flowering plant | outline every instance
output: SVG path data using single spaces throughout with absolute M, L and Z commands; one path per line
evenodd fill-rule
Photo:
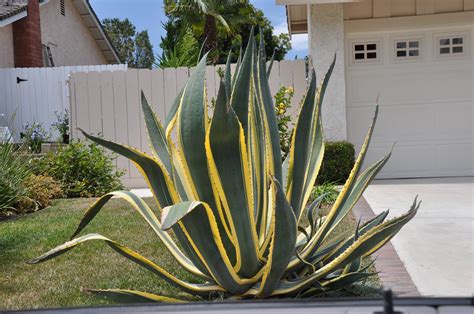
M 56 112 L 55 111 L 56 121 L 51 126 L 59 132 L 62 138 L 62 142 L 66 144 L 70 143 L 69 142 L 69 113 L 67 109 L 62 113 Z
M 49 138 L 49 134 L 47 132 L 43 127 L 41 123 L 37 122 L 33 122 L 32 124 L 26 123 L 24 126 L 24 130 L 20 134 L 20 136 L 31 152 L 36 153 L 41 153 L 41 144 Z
M 294 93 L 293 87 L 288 87 L 282 86 L 279 90 L 274 97 L 275 101 L 275 111 L 277 119 L 278 126 L 280 139 L 280 144 L 282 152 L 282 157 L 285 158 L 289 151 L 290 145 L 290 141 L 291 135 L 289 123 L 291 122 L 291 117 L 288 113 L 288 109 L 291 107 L 291 103 Z

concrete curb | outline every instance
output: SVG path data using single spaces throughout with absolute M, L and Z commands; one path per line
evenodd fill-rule
M 400 259 L 398 254 L 391 243 L 389 242 L 372 256 L 376 259 L 375 263 L 375 267 L 379 274 L 380 279 L 384 288 L 391 289 L 397 297 L 407 297 L 420 296 L 420 293 L 412 280 L 403 263 Z M 376 216 L 363 196 L 354 207 L 353 212 L 356 219 L 360 218 L 362 222 L 366 221 Z

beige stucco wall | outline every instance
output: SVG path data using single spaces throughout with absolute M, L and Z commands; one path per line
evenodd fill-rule
M 108 64 L 94 39 L 87 28 L 83 23 L 81 18 L 70 0 L 65 1 L 66 7 L 65 16 L 60 14 L 60 0 L 51 0 L 41 7 L 42 43 L 48 45 L 51 49 L 55 66 L 78 65 L 91 65 Z
M 346 96 L 344 50 L 344 34 L 343 3 L 339 4 L 309 5 L 308 17 L 311 22 L 309 26 L 309 53 L 318 79 L 321 80 L 333 60 L 335 52 L 337 54 L 337 58 L 335 67 L 323 102 L 322 109 L 323 122 L 325 131 L 325 138 L 329 140 L 342 140 L 347 138 L 346 113 Z
M 14 60 L 13 41 L 12 28 L 11 24 L 0 28 L 0 68 L 7 68 L 14 67 Z

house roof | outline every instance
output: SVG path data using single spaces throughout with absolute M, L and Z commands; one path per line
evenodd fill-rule
M 9 5 L 6 3 L 0 3 L 0 21 L 2 21 L 6 19 L 14 16 L 24 11 L 26 11 L 26 4 L 15 4 Z
M 0 27 L 8 25 L 14 22 L 27 16 L 27 0 L 0 0 Z M 38 0 L 41 6 L 49 2 L 49 0 Z
M 72 2 L 76 8 L 82 19 L 85 25 L 88 29 L 98 45 L 105 57 L 109 64 L 113 64 L 122 63 L 116 51 L 106 33 L 100 21 L 88 0 L 72 0 Z
M 307 15 L 308 13 L 307 9 L 307 5 L 297 4 L 299 5 L 286 5 L 286 12 L 288 29 L 290 36 L 293 34 L 303 34 L 308 33 L 308 19 Z
M 276 5 L 285 5 L 286 9 L 287 23 L 288 29 L 290 36 L 293 34 L 303 34 L 308 33 L 308 5 L 317 4 L 341 3 L 354 2 L 362 2 L 367 0 L 276 0 Z
M 105 32 L 100 21 L 89 2 L 89 0 L 71 0 L 74 6 L 80 15 L 84 24 L 88 29 L 109 64 L 115 64 L 122 63 Z M 10 24 L 26 16 L 27 6 L 26 2 L 16 2 L 12 5 L 7 5 L 5 1 L 0 0 L 0 27 Z M 39 0 L 40 3 L 44 4 L 48 2 L 48 0 Z

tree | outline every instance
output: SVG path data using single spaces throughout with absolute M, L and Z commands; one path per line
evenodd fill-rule
M 157 57 L 158 61 L 157 65 L 161 68 L 178 67 L 185 66 L 189 67 L 193 66 L 197 64 L 200 50 L 198 41 L 195 38 L 191 30 L 189 29 L 183 36 L 177 37 L 177 39 L 172 46 L 170 45 L 169 49 L 164 49 L 162 55 Z
M 245 47 L 251 34 L 252 27 L 254 27 L 257 36 L 257 40 L 259 40 L 260 32 L 263 34 L 267 59 L 271 59 L 274 53 L 274 59 L 278 61 L 283 60 L 285 56 L 291 49 L 291 42 L 288 34 L 283 33 L 278 35 L 273 34 L 274 29 L 269 20 L 264 15 L 263 11 L 255 8 L 252 16 L 253 22 L 252 24 L 246 23 L 240 26 L 237 33 L 232 36 L 222 36 L 219 40 L 218 44 L 219 56 L 219 63 L 225 63 L 229 51 L 231 51 L 231 61 L 236 62 L 239 53 L 240 47 Z
M 127 19 L 121 20 L 117 18 L 113 18 L 111 19 L 104 19 L 102 22 L 105 31 L 122 62 L 127 63 L 130 67 L 137 68 L 151 68 L 155 60 L 153 52 L 153 47 L 150 41 L 147 29 L 137 33 L 135 26 Z
M 153 49 L 147 30 L 136 33 L 135 42 L 136 47 L 135 51 L 135 55 L 134 59 L 135 59 L 134 67 L 139 68 L 152 68 L 153 64 L 154 64 L 155 60 Z
M 225 5 L 219 6 L 215 3 L 213 9 L 218 10 L 219 14 L 227 23 L 228 28 L 221 23 L 216 24 L 216 34 L 209 37 L 205 35 L 206 31 L 202 19 L 197 18 L 195 12 L 183 14 L 178 14 L 177 5 L 180 4 L 184 6 L 186 2 L 199 2 L 205 3 L 214 1 L 169 0 L 164 0 L 166 11 L 169 20 L 163 24 L 167 36 L 162 37 L 162 42 L 160 46 L 163 50 L 163 56 L 166 54 L 172 54 L 175 50 L 175 46 L 190 28 L 195 36 L 201 46 L 207 37 L 205 50 L 207 51 L 212 48 L 210 59 L 215 63 L 225 63 L 229 52 L 231 51 L 231 61 L 236 62 L 240 48 L 246 46 L 251 30 L 252 26 L 255 26 L 257 34 L 260 28 L 266 43 L 266 50 L 267 58 L 270 59 L 275 51 L 275 60 L 282 60 L 291 48 L 291 43 L 288 34 L 274 35 L 272 26 L 269 20 L 265 17 L 263 12 L 255 8 L 245 0 L 245 4 L 241 1 L 216 1 L 219 3 L 228 2 L 237 3 L 234 5 Z M 209 43 L 209 38 L 216 38 L 215 43 Z
M 211 51 L 211 58 L 215 64 L 219 57 L 216 53 L 218 46 L 218 42 L 219 26 L 226 34 L 233 33 L 235 26 L 245 22 L 250 22 L 250 14 L 254 7 L 249 4 L 248 0 L 165 0 L 165 10 L 168 15 L 179 19 L 183 21 L 186 27 L 192 27 L 193 31 L 202 41 L 205 40 L 205 51 Z

